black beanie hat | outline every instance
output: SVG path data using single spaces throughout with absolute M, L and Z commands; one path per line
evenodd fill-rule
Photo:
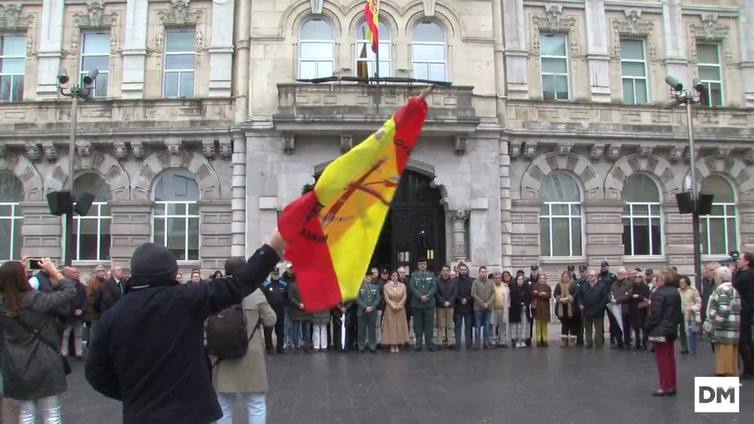
M 131 260 L 131 270 L 132 274 L 131 285 L 136 286 L 144 284 L 147 285 L 159 285 L 163 283 L 172 282 L 173 277 L 178 270 L 177 261 L 174 255 L 167 248 L 151 243 L 145 243 L 136 249 Z

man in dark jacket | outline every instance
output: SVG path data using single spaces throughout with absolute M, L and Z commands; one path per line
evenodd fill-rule
M 754 378 L 754 343 L 752 340 L 752 315 L 754 315 L 754 269 L 752 269 L 752 262 L 754 262 L 754 255 L 750 252 L 743 252 L 739 257 L 737 264 L 737 270 L 734 277 L 733 286 L 737 290 L 741 297 L 741 303 L 739 351 L 743 364 L 743 368 L 741 378 L 748 380 Z
M 615 304 L 620 306 L 621 321 L 623 326 L 622 329 L 622 335 L 620 325 L 618 328 L 617 349 L 621 349 L 630 350 L 631 346 L 631 327 L 630 304 L 633 293 L 633 282 L 628 277 L 627 270 L 623 267 L 618 268 L 617 281 L 612 285 L 611 292 L 611 303 Z
M 576 346 L 583 346 L 584 342 L 584 329 L 582 316 L 580 312 L 581 296 L 581 287 L 588 283 L 588 267 L 585 265 L 579 265 L 579 275 L 576 281 L 577 290 L 574 299 L 574 307 L 578 312 L 574 319 L 577 323 L 577 339 Z
M 450 268 L 447 266 L 443 266 L 437 282 L 436 303 L 437 301 L 436 323 L 437 331 L 435 340 L 435 344 L 441 346 L 447 344 L 448 348 L 454 348 L 455 344 L 454 315 L 454 309 L 456 300 L 457 290 L 454 280 L 450 278 Z
M 581 287 L 580 296 L 580 306 L 582 313 L 585 330 L 586 349 L 591 347 L 601 348 L 604 343 L 604 318 L 605 308 L 608 302 L 609 292 L 608 287 L 599 280 L 596 270 L 590 270 L 588 274 L 588 282 Z
M 539 275 L 539 265 L 532 265 L 530 268 L 530 275 L 525 281 L 525 286 L 530 289 L 533 285 L 537 283 Z M 532 318 L 529 322 L 529 330 L 528 334 L 530 335 L 534 334 L 533 327 L 534 321 Z M 531 346 L 531 338 L 527 338 L 525 341 L 526 346 Z
M 700 310 L 702 322 L 706 321 L 706 312 L 709 299 L 714 290 L 715 282 L 715 272 L 720 267 L 720 263 L 716 262 L 712 262 L 707 264 L 704 269 L 701 287 L 702 309 Z
M 609 264 L 606 260 L 601 263 L 601 269 L 598 278 L 601 283 L 607 287 L 608 292 L 612 291 L 612 286 L 617 280 L 617 276 L 609 271 Z M 621 332 L 617 321 L 612 314 L 608 313 L 610 341 L 611 345 L 615 345 L 621 338 Z
M 123 280 L 123 275 L 122 266 L 114 265 L 111 269 L 111 277 L 104 282 L 97 291 L 93 300 L 92 307 L 98 314 L 102 314 L 120 300 L 126 290 L 125 283 Z
M 263 290 L 268 302 L 274 311 L 276 315 L 277 320 L 274 327 L 276 338 L 276 347 L 277 353 L 284 354 L 284 339 L 285 317 L 286 306 L 288 302 L 287 287 L 287 283 L 279 278 L 280 277 L 279 268 L 275 267 L 270 275 L 270 278 L 263 283 Z M 273 351 L 272 337 L 273 327 L 264 327 L 264 334 L 266 352 L 270 355 Z
M 473 345 L 472 338 L 472 332 L 473 326 L 472 322 L 473 312 L 473 300 L 471 295 L 471 291 L 473 280 L 469 275 L 469 271 L 468 266 L 464 263 L 458 264 L 458 277 L 454 278 L 453 283 L 456 288 L 456 292 L 454 312 L 454 323 L 455 349 L 460 349 L 462 340 L 461 333 L 463 329 L 464 342 L 467 349 L 471 349 Z
M 84 319 L 84 313 L 87 301 L 86 296 L 86 288 L 80 281 L 80 273 L 76 268 L 70 267 L 63 267 L 63 275 L 74 283 L 77 293 L 71 304 L 71 311 L 69 315 L 63 318 L 64 329 L 61 350 L 62 356 L 68 356 L 69 350 L 69 340 L 72 332 L 73 334 L 73 342 L 75 357 L 77 360 L 81 360 L 83 355 L 82 338 L 81 339 Z
M 158 424 L 169 423 L 206 424 L 219 419 L 222 415 L 211 381 L 203 344 L 204 322 L 209 316 L 240 302 L 259 286 L 279 260 L 285 245 L 278 232 L 274 231 L 266 244 L 256 251 L 242 270 L 234 275 L 199 285 L 177 285 L 175 278 L 178 269 L 176 259 L 168 249 L 151 243 L 144 244 L 135 251 L 131 263 L 133 275 L 128 293 L 102 316 L 96 329 L 96 335 L 86 362 L 86 378 L 95 389 L 105 395 L 123 402 L 123 424 Z

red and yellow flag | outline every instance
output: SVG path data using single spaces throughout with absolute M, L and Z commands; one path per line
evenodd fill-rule
M 328 165 L 312 190 L 287 206 L 279 218 L 279 231 L 288 244 L 285 257 L 293 264 L 305 311 L 319 311 L 329 309 L 341 301 L 356 298 L 376 245 L 392 199 L 411 152 L 421 131 L 427 112 L 427 104 L 422 96 L 411 99 L 375 133 L 351 150 Z
M 379 31 L 378 27 L 379 11 L 377 3 L 377 0 L 366 0 L 364 8 L 365 21 L 367 25 L 366 30 L 366 38 L 371 42 L 371 48 L 374 53 L 377 53 L 379 48 Z

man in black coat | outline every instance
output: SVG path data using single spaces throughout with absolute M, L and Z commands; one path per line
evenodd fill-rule
M 471 290 L 473 279 L 470 278 L 468 266 L 464 263 L 458 264 L 458 276 L 452 280 L 456 288 L 456 293 L 454 313 L 454 323 L 455 349 L 460 349 L 462 339 L 461 334 L 463 327 L 465 345 L 468 350 L 473 346 L 472 339 L 472 333 L 473 299 L 471 295 Z
M 111 269 L 111 278 L 105 280 L 104 282 L 96 292 L 92 303 L 92 307 L 97 314 L 102 314 L 120 300 L 126 290 L 125 283 L 123 280 L 123 275 L 122 266 L 114 265 Z
M 739 257 L 737 264 L 737 270 L 734 277 L 733 286 L 737 290 L 741 297 L 741 302 L 739 351 L 743 364 L 743 368 L 741 378 L 748 380 L 754 378 L 754 343 L 752 340 L 752 316 L 754 313 L 754 269 L 751 268 L 754 261 L 754 255 L 750 252 L 743 252 Z
M 612 291 L 612 286 L 617 280 L 617 276 L 609 271 L 609 263 L 606 261 L 602 261 L 600 271 L 598 278 L 601 283 L 607 287 L 608 292 Z M 616 345 L 621 340 L 622 334 L 616 318 L 610 313 L 608 313 L 610 341 L 611 345 Z
M 576 281 L 577 289 L 573 305 L 576 310 L 580 311 L 581 299 L 581 287 L 586 284 L 588 284 L 588 267 L 585 265 L 579 265 L 579 275 Z M 580 312 L 573 318 L 575 319 L 577 327 L 577 339 L 576 346 L 583 346 L 584 342 L 584 334 L 583 320 Z
M 87 303 L 86 294 L 86 287 L 80 282 L 80 273 L 75 267 L 63 267 L 63 274 L 64 276 L 74 282 L 77 293 L 71 304 L 71 312 L 62 319 L 64 326 L 61 353 L 64 357 L 69 355 L 69 340 L 72 332 L 73 334 L 73 342 L 75 358 L 80 361 L 83 354 L 82 337 L 81 339 L 84 319 L 84 311 Z
M 95 389 L 105 395 L 123 402 L 123 424 L 161 424 L 166 423 L 207 424 L 220 418 L 222 414 L 211 381 L 203 343 L 204 322 L 212 314 L 239 303 L 261 284 L 280 259 L 285 243 L 278 232 L 274 230 L 267 243 L 257 250 L 244 267 L 234 275 L 202 284 L 177 285 L 175 278 L 178 269 L 176 259 L 168 249 L 151 243 L 144 244 L 135 251 L 131 264 L 133 274 L 127 294 L 102 316 L 96 329 L 96 335 L 86 362 L 86 378 Z
M 446 341 L 448 348 L 455 349 L 454 310 L 457 293 L 457 289 L 454 280 L 450 278 L 450 268 L 445 264 L 441 269 L 440 275 L 437 279 L 436 304 L 437 305 L 436 314 L 436 333 L 434 343 L 439 346 L 445 346 Z
M 601 348 L 604 343 L 604 320 L 605 308 L 609 301 L 609 290 L 606 285 L 599 280 L 596 270 L 590 270 L 588 274 L 588 281 L 580 289 L 580 307 L 582 314 L 585 330 L 586 348 L 596 347 Z
M 276 315 L 277 320 L 274 327 L 276 338 L 276 349 L 278 354 L 284 354 L 284 342 L 285 314 L 288 301 L 287 287 L 287 283 L 280 279 L 279 267 L 275 267 L 272 271 L 268 280 L 263 283 L 263 290 L 268 302 L 272 308 Z M 264 327 L 264 335 L 266 351 L 269 355 L 273 352 L 272 337 L 273 327 Z
M 530 276 L 526 279 L 524 283 L 527 288 L 531 290 L 532 286 L 537 283 L 539 276 L 539 265 L 532 265 L 530 268 Z M 529 330 L 528 335 L 534 335 L 533 327 L 534 321 L 532 318 L 529 322 Z M 527 338 L 525 341 L 526 346 L 531 347 L 531 338 Z

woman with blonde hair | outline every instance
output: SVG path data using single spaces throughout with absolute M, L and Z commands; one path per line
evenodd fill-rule
M 554 296 L 556 304 L 555 309 L 556 315 L 561 323 L 561 347 L 575 346 L 578 332 L 578 322 L 575 317 L 581 312 L 577 310 L 574 300 L 577 294 L 577 288 L 571 271 L 564 271 L 561 275 L 560 283 L 555 287 Z
M 66 375 L 70 370 L 60 353 L 61 335 L 57 325 L 57 315 L 68 313 L 70 304 L 77 292 L 73 282 L 64 278 L 49 259 L 45 258 L 40 262 L 43 272 L 49 279 L 55 291 L 48 293 L 32 289 L 26 277 L 24 262 L 9 261 L 0 266 L 0 293 L 2 297 L 0 304 L 0 323 L 4 331 L 4 340 L 2 372 L 5 388 L 4 396 L 20 401 L 19 424 L 35 424 L 38 411 L 45 424 L 57 424 L 62 422 L 61 409 L 58 395 L 66 391 Z
M 737 370 L 739 337 L 740 339 L 741 298 L 731 282 L 732 274 L 728 267 L 719 267 L 714 272 L 714 279 L 715 285 L 708 302 L 706 314 L 707 318 L 704 324 L 704 332 L 713 344 L 715 359 L 715 372 L 717 376 L 737 376 Z
M 684 275 L 679 277 L 679 293 L 681 296 L 684 320 L 680 327 L 680 338 L 682 349 L 681 354 L 691 353 L 694 356 L 696 352 L 696 336 L 698 332 L 698 327 L 701 322 L 701 315 L 702 299 L 695 287 L 692 286 L 688 277 Z

